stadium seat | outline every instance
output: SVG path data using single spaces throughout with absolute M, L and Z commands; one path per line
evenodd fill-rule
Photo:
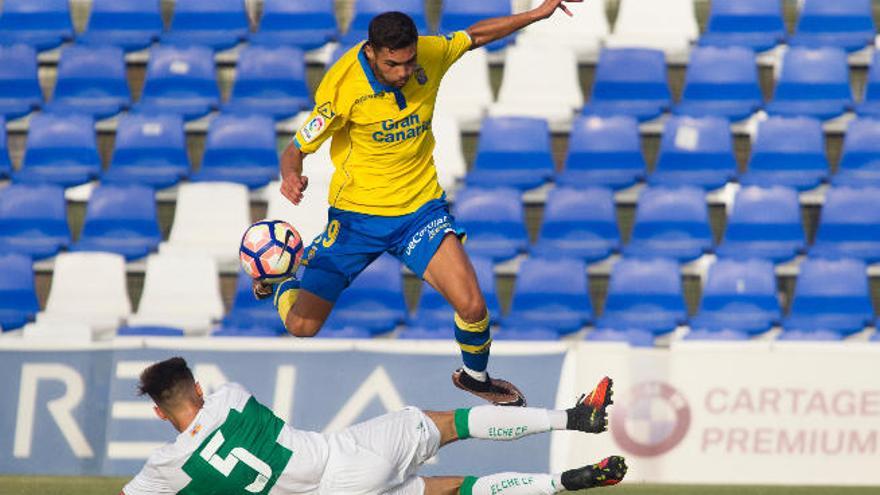
M 712 0 L 706 30 L 699 39 L 699 44 L 705 46 L 726 47 L 737 46 L 749 48 L 755 51 L 766 51 L 785 41 L 786 30 L 783 18 L 783 0 Z
M 667 0 L 660 2 L 653 0 L 621 0 L 613 33 L 606 38 L 606 46 L 613 48 L 630 47 L 652 48 L 662 50 L 669 54 L 686 52 L 691 42 L 699 37 L 699 29 L 695 13 L 693 0 Z
M 581 116 L 574 121 L 570 135 L 568 153 L 563 171 L 557 174 L 555 180 L 559 185 L 575 187 L 600 186 L 618 189 L 630 186 L 644 177 L 646 166 L 641 149 L 638 123 L 634 118 L 623 116 L 613 117 Z
M 51 185 L 18 185 L 14 184 L 0 190 L 0 253 L 9 253 L 25 255 L 39 260 L 55 255 L 60 249 L 69 245 L 71 237 L 68 225 L 64 193 L 61 188 Z
M 372 335 L 387 333 L 405 321 L 407 312 L 403 292 L 403 281 L 400 262 L 388 254 L 384 254 L 371 263 L 342 294 L 321 331 L 337 332 L 350 327 L 365 329 Z
M 576 258 L 590 262 L 605 258 L 620 247 L 620 236 L 618 231 L 613 194 L 610 189 L 594 187 L 581 188 L 557 187 L 549 192 L 544 210 L 544 215 L 538 240 L 531 250 L 533 254 L 549 258 L 562 257 Z
M 646 188 L 641 194 L 638 201 L 632 238 L 623 251 L 626 255 L 646 257 L 665 257 L 676 258 L 680 261 L 694 260 L 713 248 L 712 232 L 709 225 L 708 212 L 704 190 L 692 187 L 682 187 L 676 188 L 659 186 Z
M 778 186 L 763 188 L 756 186 L 748 186 L 738 191 L 728 222 L 724 240 L 716 251 L 719 256 L 747 259 L 753 258 L 766 259 L 776 263 L 791 259 L 796 255 L 804 251 L 804 232 L 801 222 L 801 212 L 797 193 L 794 189 Z
M 678 264 L 668 259 L 632 259 L 624 258 L 614 265 L 612 269 L 608 295 L 603 315 L 597 322 L 597 329 L 624 332 L 639 330 L 656 335 L 668 333 L 687 320 Z
M 341 40 L 342 45 L 351 45 L 366 40 L 368 36 L 368 27 L 370 22 L 375 16 L 388 11 L 400 11 L 410 16 L 413 20 L 420 35 L 430 34 L 423 0 L 355 0 L 354 5 L 354 17 L 346 33 Z
M 360 47 L 360 42 L 355 43 L 338 43 L 336 47 L 332 52 L 330 57 L 327 62 L 325 69 L 329 69 L 339 58 L 353 48 Z
M 876 332 L 871 338 L 871 342 L 880 342 L 880 332 Z M 875 325 L 876 327 L 876 322 Z
M 856 112 L 860 115 L 875 118 L 880 118 L 880 51 L 875 50 L 871 58 L 871 62 L 868 71 L 863 97 L 860 103 L 856 105 Z
M 744 341 L 749 340 L 750 338 L 749 334 L 743 331 L 730 329 L 714 330 L 708 330 L 704 328 L 691 329 L 683 338 L 684 340 L 693 341 L 717 341 L 721 342 Z
M 110 168 L 101 176 L 102 182 L 113 184 L 139 184 L 159 189 L 173 186 L 190 174 L 190 164 L 186 149 L 184 126 L 182 118 L 176 115 L 159 115 L 125 114 L 119 118 L 116 135 L 115 146 Z
M 821 123 L 813 118 L 794 118 L 772 117 L 759 123 L 753 145 L 747 173 L 743 174 L 739 180 L 744 185 L 772 186 L 779 185 L 803 190 L 817 187 L 828 176 L 829 166 L 825 152 L 824 135 Z
M 447 113 L 435 113 L 431 124 L 431 128 L 435 139 L 434 160 L 440 185 L 448 191 L 456 187 L 459 182 L 464 180 L 467 172 L 467 164 L 463 153 L 460 128 L 456 119 Z
M 229 102 L 223 105 L 224 111 L 229 111 L 273 116 L 277 119 L 290 117 L 309 107 L 312 103 L 305 77 L 305 61 L 303 53 L 296 48 L 284 47 L 249 46 L 240 52 L 235 82 Z
M 595 80 L 590 101 L 584 106 L 583 113 L 605 116 L 615 116 L 622 115 L 634 117 L 641 121 L 653 119 L 669 108 L 671 101 L 671 95 L 668 87 L 665 57 L 661 51 L 646 49 L 604 49 L 600 55 L 595 74 Z M 639 67 L 638 71 L 631 70 L 634 67 Z
M 200 116 L 219 106 L 219 91 L 216 80 L 213 53 L 206 47 L 193 46 L 187 47 L 159 46 L 151 50 L 141 101 L 135 106 L 136 110 L 146 113 L 176 113 L 187 119 L 192 119 Z
M 872 15 L 872 0 L 803 0 L 795 34 L 788 41 L 792 46 L 821 47 L 834 47 L 852 51 L 861 49 L 873 44 L 876 32 L 876 28 Z
M 7 331 L 19 328 L 34 319 L 39 307 L 35 286 L 35 280 L 31 258 L 20 254 L 0 254 L 0 330 Z
M 179 188 L 174 220 L 168 241 L 160 244 L 160 253 L 197 255 L 216 259 L 218 262 L 237 266 L 239 246 L 242 234 L 250 224 L 249 195 L 246 187 L 239 184 L 205 182 L 207 183 L 182 184 Z
M 12 168 L 9 156 L 9 151 L 7 145 L 7 139 L 6 132 L 2 132 L 0 135 L 0 180 L 9 179 L 12 172 Z M 0 115 L 0 129 L 6 130 L 6 122 L 2 115 Z
M 706 189 L 715 189 L 723 186 L 737 175 L 737 165 L 733 149 L 733 140 L 730 130 L 729 122 L 724 118 L 714 117 L 693 118 L 689 117 L 674 117 L 666 121 L 655 170 L 648 178 L 649 184 L 672 186 L 694 186 Z
M 125 261 L 122 256 L 110 253 L 80 253 L 60 253 L 55 260 L 52 282 L 45 310 L 37 315 L 37 323 L 79 323 L 87 325 L 91 328 L 94 336 L 100 337 L 114 331 L 131 313 L 131 303 L 128 296 L 126 281 Z
M 53 48 L 65 41 L 73 40 L 74 35 L 69 4 L 69 0 L 4 0 L 0 17 L 0 45 L 28 44 L 38 51 L 42 51 Z
M 250 188 L 262 187 L 278 176 L 278 155 L 274 122 L 270 117 L 254 115 L 247 116 L 229 115 L 221 115 L 214 119 L 209 126 L 206 141 L 205 151 L 200 170 L 191 176 L 193 181 L 233 182 L 242 184 Z
M 834 187 L 828 191 L 822 210 L 814 245 L 810 250 L 811 255 L 831 257 L 845 257 L 861 259 L 869 263 L 880 262 L 880 203 L 880 188 L 874 187 L 857 188 L 845 187 Z
M 506 330 L 538 327 L 555 330 L 559 335 L 566 335 L 579 330 L 592 319 L 592 307 L 589 296 L 587 282 L 586 265 L 584 261 L 555 256 L 551 258 L 532 257 L 525 260 L 519 268 L 513 294 L 510 313 L 504 318 L 502 326 Z
M 583 106 L 583 95 L 579 81 L 577 61 L 572 51 L 562 49 L 548 50 L 542 47 L 530 47 L 510 47 L 505 54 L 504 76 L 499 92 L 498 101 L 488 109 L 491 116 L 526 116 L 547 119 L 554 127 L 568 125 L 577 111 Z
M 161 326 L 124 326 L 116 330 L 116 335 L 119 337 L 182 337 L 184 333 L 183 329 L 173 327 Z
M 52 345 L 61 345 L 69 343 L 73 343 L 80 344 L 92 342 L 95 337 L 92 329 L 89 325 L 81 323 L 52 321 L 53 322 L 36 322 L 25 325 L 22 329 L 22 338 L 26 341 L 51 342 Z
M 130 260 L 144 257 L 150 252 L 156 250 L 161 240 L 154 192 L 151 188 L 135 185 L 122 186 L 104 185 L 95 189 L 92 193 L 87 206 L 83 229 L 79 239 L 71 248 L 76 251 L 104 251 L 119 254 Z
M 314 161 L 317 154 L 306 157 L 304 173 L 309 179 L 309 187 L 300 204 L 295 206 L 280 193 L 280 182 L 273 182 L 268 187 L 268 203 L 267 218 L 276 219 L 283 219 L 295 227 L 302 237 L 304 246 L 308 247 L 311 242 L 323 233 L 327 225 L 329 205 L 328 201 L 330 178 L 320 176 L 328 170 L 332 173 L 332 164 Z
M 101 47 L 94 46 L 74 45 L 63 49 L 58 67 L 57 82 L 52 100 L 47 106 L 47 110 L 57 113 L 78 113 L 87 114 L 97 118 L 105 118 L 116 114 L 128 106 L 130 102 L 129 88 L 126 79 L 126 67 L 123 53 L 120 48 L 107 46 Z
M 725 48 L 703 47 L 692 50 L 681 102 L 675 106 L 674 113 L 696 117 L 709 116 L 717 116 L 736 121 L 749 117 L 764 104 L 758 78 L 758 72 L 753 52 L 747 48 L 737 47 Z
M 494 100 L 490 79 L 487 51 L 483 48 L 478 48 L 468 52 L 451 67 L 443 78 L 439 91 L 435 107 L 436 111 L 450 114 L 461 124 L 477 124 L 481 122 L 487 110 Z
M 233 327 L 221 326 L 211 331 L 210 335 L 213 337 L 235 337 L 258 338 L 277 338 L 282 335 L 273 330 L 262 327 Z
M 795 329 L 786 329 L 776 338 L 780 341 L 815 342 L 831 342 L 843 340 L 843 335 L 835 331 L 820 329 L 803 330 Z
M 492 333 L 492 341 L 552 341 L 560 339 L 560 334 L 553 329 L 534 326 L 527 326 L 523 327 L 508 327 L 502 328 L 498 331 Z
M 609 328 L 596 328 L 586 335 L 585 340 L 591 342 L 622 342 L 634 347 L 653 347 L 655 337 L 652 332 L 635 328 L 627 330 L 617 330 Z
M 316 49 L 337 38 L 338 32 L 333 0 L 263 0 L 263 6 L 262 17 L 258 32 L 251 34 L 249 43 L 275 47 L 287 46 L 308 50 Z
M 247 39 L 249 28 L 249 22 L 244 0 L 176 0 L 170 30 L 164 33 L 161 38 L 162 44 L 175 44 L 183 46 L 196 45 L 207 46 L 214 50 L 221 50 L 230 48 Z
M 85 183 L 97 178 L 101 171 L 101 163 L 98 153 L 93 119 L 87 115 L 41 113 L 31 118 L 25 148 L 25 153 L 21 169 L 13 175 L 15 181 L 25 183 L 47 183 L 68 187 Z
M 422 286 L 419 302 L 406 330 L 408 332 L 413 329 L 422 329 L 426 332 L 438 334 L 443 338 L 448 338 L 452 335 L 454 312 L 452 308 L 438 291 L 425 282 Z M 470 258 L 476 274 L 480 288 L 486 302 L 490 317 L 493 322 L 500 320 L 502 315 L 495 285 L 494 266 L 488 258 L 474 256 Z
M 698 314 L 690 320 L 690 327 L 695 330 L 705 330 L 713 332 L 720 332 L 731 330 L 753 335 L 765 332 L 781 320 L 781 312 L 776 293 L 776 281 L 773 264 L 769 261 L 753 259 L 749 260 L 740 260 L 721 258 L 709 268 Z
M 169 326 L 183 329 L 186 335 L 205 335 L 212 326 L 212 322 L 221 318 L 224 310 L 221 294 L 217 266 L 212 258 L 202 255 L 176 255 L 163 253 L 150 255 L 147 259 L 144 286 L 137 313 L 128 318 L 128 324 L 134 326 Z
M 832 176 L 832 184 L 858 187 L 867 186 L 880 187 L 880 121 L 873 118 L 860 118 L 850 122 L 846 131 L 839 165 L 837 173 Z
M 439 33 L 451 33 L 465 29 L 478 22 L 490 18 L 509 16 L 512 12 L 512 4 L 510 0 L 483 0 L 479 1 L 467 0 L 444 0 L 440 17 L 439 28 Z M 516 40 L 516 32 L 511 35 L 486 45 L 488 51 L 494 51 L 504 48 Z
M 32 47 L 24 45 L 0 46 L 0 114 L 9 119 L 17 118 L 39 108 L 43 101 L 43 95 L 39 83 L 37 67 L 37 55 Z
M 244 334 L 249 330 L 259 328 L 275 335 L 281 335 L 286 333 L 286 329 L 273 303 L 272 298 L 257 300 L 253 294 L 252 285 L 253 279 L 241 270 L 237 279 L 234 298 L 230 312 L 223 319 L 221 327 L 225 330 L 239 329 Z M 219 335 L 215 330 L 212 335 Z
M 517 39 L 517 46 L 538 46 L 555 50 L 561 48 L 567 48 L 573 50 L 578 58 L 582 60 L 597 56 L 603 40 L 611 32 L 606 12 L 606 0 L 596 0 L 577 4 L 571 4 L 567 5 L 573 16 L 555 14 L 548 19 L 528 25 L 519 35 Z M 544 0 L 531 0 L 531 6 L 535 8 L 542 4 Z
M 800 265 L 800 272 L 796 284 L 790 316 L 783 321 L 783 334 L 792 331 L 813 332 L 825 330 L 846 336 L 860 331 L 873 321 L 873 315 L 866 266 L 862 261 L 853 259 L 827 259 L 810 257 Z
M 788 50 L 783 57 L 781 73 L 777 83 L 773 99 L 766 106 L 767 112 L 772 115 L 813 117 L 824 120 L 836 117 L 853 107 L 849 78 L 849 69 L 846 52 L 837 48 L 826 48 L 812 49 L 800 47 L 795 47 Z
M 455 196 L 454 215 L 460 226 L 466 230 L 468 250 L 475 255 L 488 257 L 495 261 L 507 260 L 526 250 L 528 241 L 524 217 L 524 210 L 519 191 L 505 188 L 491 189 L 465 188 Z
M 115 46 L 127 51 L 132 51 L 146 48 L 159 38 L 163 25 L 160 8 L 160 0 L 92 0 L 91 12 L 88 24 L 88 29 L 76 39 L 80 42 L 96 45 L 106 45 Z
M 523 190 L 538 187 L 551 178 L 554 172 L 554 163 L 551 149 L 549 125 L 545 120 L 525 117 L 490 117 L 483 120 L 473 168 L 465 179 L 468 185 L 480 187 L 510 187 Z

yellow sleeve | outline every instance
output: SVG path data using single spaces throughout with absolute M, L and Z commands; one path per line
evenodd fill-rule
M 332 70 L 325 77 L 317 89 L 315 97 L 316 105 L 306 121 L 294 136 L 293 140 L 296 147 L 305 153 L 313 153 L 319 149 L 323 143 L 345 125 L 348 119 L 348 109 L 340 99 L 339 92 L 341 85 L 340 79 Z
M 441 71 L 444 73 L 472 47 L 472 40 L 467 32 L 462 30 L 444 35 L 428 36 L 421 37 L 420 43 L 427 43 L 432 53 L 439 58 Z

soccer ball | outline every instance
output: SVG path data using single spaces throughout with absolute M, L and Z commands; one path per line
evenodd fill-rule
M 289 224 L 283 221 L 266 219 L 256 222 L 247 229 L 242 238 L 240 249 L 240 260 L 243 268 L 252 278 L 271 283 L 276 283 L 293 274 L 299 263 L 303 253 L 303 245 L 300 234 Z

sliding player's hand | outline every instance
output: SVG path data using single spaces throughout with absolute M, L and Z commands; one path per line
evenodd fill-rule
M 291 173 L 282 178 L 280 190 L 283 196 L 291 202 L 292 204 L 297 205 L 302 201 L 304 194 L 308 186 L 308 176 L 301 176 L 294 173 Z
M 584 0 L 545 0 L 543 4 L 538 9 L 544 13 L 546 17 L 550 17 L 558 8 L 572 18 L 573 14 L 564 3 L 582 3 Z
M 272 285 L 259 280 L 254 280 L 252 286 L 253 293 L 256 299 L 259 300 L 265 299 L 273 295 L 273 289 L 274 289 Z

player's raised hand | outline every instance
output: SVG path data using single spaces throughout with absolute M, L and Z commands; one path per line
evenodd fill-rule
M 552 16 L 557 9 L 561 10 L 569 16 L 572 17 L 573 13 L 567 8 L 566 3 L 581 3 L 585 0 L 545 0 L 537 9 L 542 13 L 544 18 Z
M 299 205 L 302 200 L 305 192 L 308 186 L 308 177 L 299 175 L 294 173 L 291 173 L 282 178 L 280 189 L 280 191 L 285 198 L 295 205 Z

